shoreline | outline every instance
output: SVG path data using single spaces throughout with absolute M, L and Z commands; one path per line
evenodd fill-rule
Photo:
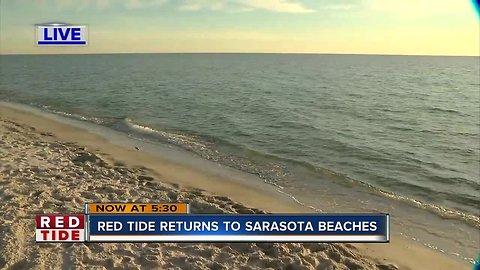
M 168 183 L 173 188 L 186 188 L 194 193 L 199 191 L 200 189 L 214 197 L 228 198 L 234 204 L 243 205 L 236 207 L 245 211 L 258 211 L 253 209 L 259 209 L 269 212 L 282 212 L 286 213 L 311 212 L 312 210 L 295 203 L 289 198 L 274 190 L 261 181 L 245 181 L 241 179 L 217 174 L 207 169 L 201 170 L 158 157 L 148 153 L 112 143 L 107 139 L 86 130 L 39 115 L 16 108 L 0 104 L 0 117 L 2 121 L 9 121 L 23 127 L 32 127 L 40 138 L 51 140 L 58 143 L 73 143 L 81 147 L 86 147 L 88 153 L 100 156 L 109 164 L 123 164 L 127 169 L 136 168 L 146 171 L 159 183 Z M 446 255 L 398 237 L 393 237 L 390 244 L 361 244 L 349 245 L 348 249 L 356 250 L 363 257 L 377 265 L 395 265 L 400 269 L 469 269 L 469 263 L 455 260 Z M 338 244 L 325 244 L 333 246 Z

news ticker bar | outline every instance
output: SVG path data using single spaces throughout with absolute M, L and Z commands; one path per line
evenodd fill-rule
M 85 205 L 85 214 L 52 214 L 36 215 L 36 242 L 43 242 L 389 242 L 390 222 L 388 214 L 300 214 L 296 215 L 286 214 L 189 214 L 188 204 L 182 203 L 167 203 L 149 204 L 127 203 L 95 203 Z

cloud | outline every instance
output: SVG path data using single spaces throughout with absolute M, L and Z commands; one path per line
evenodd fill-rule
M 388 14 L 390 14 L 399 18 L 407 20 L 412 20 L 441 15 L 464 14 L 468 14 L 469 11 L 472 11 L 472 7 L 470 1 L 448 0 L 439 1 L 435 0 L 404 0 L 400 1 L 392 0 L 363 0 L 363 4 L 367 10 Z
M 38 6 L 43 8 L 48 7 L 54 7 L 58 10 L 72 10 L 81 11 L 87 9 L 105 10 L 114 7 L 121 7 L 125 9 L 143 9 L 163 6 L 165 4 L 170 0 L 84 0 L 80 1 L 76 0 L 36 0 L 34 3 Z
M 222 0 L 189 0 L 191 1 L 186 1 L 182 4 L 180 5 L 178 9 L 186 11 L 195 11 L 203 9 L 214 10 L 212 11 L 220 10 L 224 10 L 226 7 L 226 1 Z
M 163 6 L 169 0 L 130 0 L 126 1 L 123 1 L 126 8 L 130 9 L 134 9 L 147 8 Z
M 349 10 L 353 9 L 357 7 L 357 5 L 351 4 L 332 4 L 334 5 L 329 5 L 322 7 L 323 9 L 332 10 Z
M 303 5 L 295 1 L 289 0 L 213 0 L 186 0 L 179 7 L 180 10 L 188 11 L 209 10 L 220 11 L 218 10 L 227 11 L 241 11 L 264 10 L 282 13 L 308 13 L 315 12 L 315 10 L 304 7 Z
M 96 8 L 100 10 L 106 9 L 110 7 L 110 1 L 108 0 L 97 0 L 96 4 Z
M 303 5 L 299 0 L 181 0 L 172 1 L 168 0 L 84 0 L 80 1 L 76 0 L 35 0 L 34 2 L 37 6 L 44 7 L 55 7 L 59 10 L 73 10 L 79 11 L 87 9 L 104 10 L 110 9 L 115 7 L 119 7 L 130 10 L 141 9 L 156 8 L 164 6 L 168 1 L 179 10 L 186 11 L 194 11 L 205 10 L 231 12 L 243 12 L 257 10 L 263 10 L 281 13 L 311 13 L 317 11 Z M 17 0 L 26 2 L 31 0 Z
M 315 10 L 309 9 L 305 7 L 299 3 L 291 1 L 283 0 L 248 0 L 244 2 L 249 7 L 261 9 L 278 12 L 289 13 L 308 13 L 315 12 Z

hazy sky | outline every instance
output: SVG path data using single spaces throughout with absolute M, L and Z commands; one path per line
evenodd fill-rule
M 0 0 L 0 54 L 25 53 L 104 53 L 127 52 L 300 52 L 323 53 L 467 55 L 480 55 L 479 17 L 470 0 L 254 0 Z M 35 24 L 53 21 L 89 25 L 89 47 L 35 47 Z

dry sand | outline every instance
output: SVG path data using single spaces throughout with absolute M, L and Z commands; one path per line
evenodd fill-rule
M 38 213 L 70 213 L 81 212 L 85 202 L 162 202 L 189 201 L 193 213 L 233 213 L 298 212 L 304 209 L 274 194 L 268 194 L 253 185 L 233 181 L 154 157 L 138 151 L 110 144 L 106 140 L 79 128 L 59 123 L 37 115 L 0 105 L 0 269 L 7 269 L 182 269 L 413 269 L 468 269 L 468 265 L 423 247 L 398 239 L 389 244 L 277 244 L 273 243 L 253 244 L 246 243 L 228 244 L 192 244 L 156 243 L 140 244 L 35 244 L 34 239 L 34 215 Z

